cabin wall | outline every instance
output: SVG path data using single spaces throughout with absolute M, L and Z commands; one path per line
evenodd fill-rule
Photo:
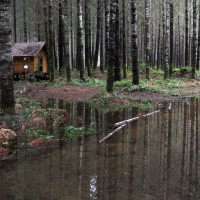
M 34 57 L 34 71 L 38 71 L 39 69 L 39 68 L 38 64 L 39 58 L 42 58 L 42 69 L 43 73 L 47 73 L 48 72 L 47 63 L 47 57 L 44 51 L 45 50 L 41 50 L 37 55 L 37 56 Z
M 25 73 L 24 66 L 26 63 L 28 66 L 28 70 L 25 72 L 32 72 L 34 68 L 33 57 L 14 57 L 13 60 L 13 73 L 16 74 L 21 74 Z M 26 60 L 23 59 L 26 58 Z

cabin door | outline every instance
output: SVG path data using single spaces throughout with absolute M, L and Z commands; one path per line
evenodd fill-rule
M 38 71 L 43 72 L 43 61 L 42 57 L 38 57 Z

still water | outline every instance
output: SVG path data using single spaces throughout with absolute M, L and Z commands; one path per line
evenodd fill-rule
M 200 118 L 199 114 L 200 100 L 186 100 L 164 105 L 160 113 L 151 116 L 131 123 L 124 129 L 113 136 L 101 144 L 98 141 L 112 131 L 114 123 L 126 119 L 139 115 L 134 109 L 125 109 L 119 112 L 111 112 L 103 113 L 93 108 L 86 103 L 70 104 L 66 104 L 62 101 L 56 103 L 59 108 L 66 109 L 70 112 L 68 123 L 74 126 L 82 126 L 95 122 L 98 134 L 90 137 L 65 140 L 60 141 L 53 149 L 46 151 L 32 150 L 24 148 L 17 151 L 17 159 L 13 161 L 2 161 L 0 167 L 0 200 L 107 200 L 195 200 L 200 199 L 200 192 L 199 181 L 200 175 L 199 134 Z M 47 106 L 56 105 L 51 100 Z

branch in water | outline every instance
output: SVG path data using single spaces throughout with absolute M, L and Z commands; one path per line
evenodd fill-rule
M 160 110 L 159 110 L 152 112 L 145 115 L 141 115 L 137 117 L 136 117 L 126 120 L 116 123 L 115 122 L 115 127 L 121 126 L 121 125 L 129 123 L 133 121 L 135 121 L 141 118 L 144 118 L 152 115 L 160 112 Z
M 98 142 L 101 143 L 110 137 L 117 132 L 122 129 L 127 125 L 125 124 L 122 125 L 109 134 L 101 140 Z
M 143 115 L 139 115 L 141 116 L 136 117 L 126 120 L 116 123 L 115 122 L 115 127 L 119 127 L 116 129 L 101 140 L 98 142 L 101 143 L 112 136 L 114 134 L 119 131 L 125 127 L 127 123 L 129 123 L 133 121 L 135 121 L 139 119 L 147 117 L 160 112 L 160 110 L 159 110 Z

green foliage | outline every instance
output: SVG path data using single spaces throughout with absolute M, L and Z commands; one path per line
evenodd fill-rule
M 96 133 L 96 125 L 95 123 L 91 123 L 89 127 L 77 127 L 79 128 L 72 126 L 65 126 L 60 129 L 62 133 L 60 136 L 60 134 L 49 134 L 48 130 L 44 130 L 38 129 L 39 130 L 31 129 L 26 129 L 26 134 L 29 136 L 33 137 L 33 136 L 45 139 L 49 139 L 52 138 L 57 139 L 62 139 L 71 138 L 79 136 L 83 137 L 84 136 L 89 136 Z M 61 138 L 60 137 L 61 135 Z
M 184 82 L 180 80 L 174 79 L 169 79 L 167 80 L 149 80 L 151 81 L 144 80 L 140 81 L 140 84 L 138 85 L 134 85 L 130 86 L 129 91 L 145 91 L 153 93 L 169 94 L 170 93 L 170 89 L 175 88 L 182 88 L 186 86 Z
M 138 65 L 139 65 L 139 69 L 143 71 L 144 72 L 145 72 L 146 64 L 147 63 L 143 60 L 139 60 Z
M 71 84 L 77 86 L 92 86 L 96 87 L 105 88 L 106 83 L 104 82 L 106 81 L 102 81 L 97 79 L 86 77 L 84 81 L 82 80 L 72 80 Z
M 182 75 L 187 74 L 192 72 L 192 67 L 190 66 L 181 66 L 183 67 L 173 69 L 173 73 L 177 74 L 175 73 L 177 73 Z
M 162 69 L 150 68 L 150 74 L 153 75 L 164 75 L 164 71 Z
M 152 103 L 152 101 L 148 99 L 144 99 L 146 100 L 141 100 L 141 102 L 138 101 L 137 103 L 137 107 L 139 110 L 140 111 L 148 111 L 152 109 L 153 108 Z
M 96 125 L 95 123 L 91 123 L 89 127 L 79 127 L 79 128 L 72 126 L 66 126 L 63 128 L 64 132 L 62 139 L 63 138 L 70 138 L 78 136 L 89 136 L 96 133 Z
M 47 116 L 51 115 L 52 113 L 55 109 L 53 108 L 45 108 L 47 109 L 42 109 L 41 112 L 42 116 L 46 117 Z
M 190 66 L 184 66 L 180 68 L 179 67 L 180 71 L 186 70 L 185 71 L 191 72 L 192 71 L 192 67 Z
M 132 80 L 124 79 L 120 81 L 116 81 L 115 83 L 115 87 L 123 87 L 131 85 L 132 82 L 130 81 Z
M 43 85 L 49 87 L 57 88 L 58 87 L 62 87 L 66 85 L 67 84 L 66 80 L 62 79 L 61 80 L 47 81 L 43 81 Z
M 40 130 L 30 129 L 26 129 L 26 134 L 32 137 L 33 136 L 34 136 L 45 139 L 49 139 L 55 137 L 53 135 L 49 135 L 47 131 L 45 130 Z

